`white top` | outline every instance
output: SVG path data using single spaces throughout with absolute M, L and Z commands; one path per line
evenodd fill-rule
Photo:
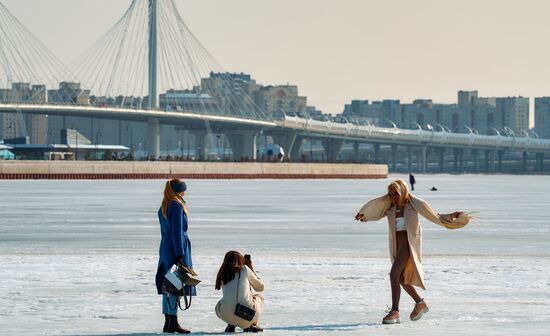
M 406 231 L 406 228 L 407 224 L 404 217 L 396 217 L 396 231 Z

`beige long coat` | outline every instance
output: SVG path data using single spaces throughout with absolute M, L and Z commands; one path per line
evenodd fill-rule
M 469 214 L 462 212 L 457 219 L 452 220 L 450 214 L 438 214 L 431 209 L 427 202 L 415 196 L 411 195 L 411 201 L 406 203 L 404 211 L 404 218 L 407 225 L 407 234 L 410 252 L 410 257 L 406 264 L 404 272 L 404 284 L 410 284 L 425 289 L 421 257 L 422 247 L 422 231 L 419 220 L 419 213 L 428 220 L 434 223 L 445 227 L 449 229 L 454 229 L 461 228 L 468 224 L 471 218 Z M 396 227 L 396 217 L 395 213 L 396 209 L 391 203 L 391 199 L 386 195 L 367 202 L 358 212 L 364 216 L 363 221 L 375 221 L 387 216 L 389 227 L 389 247 L 392 264 L 397 254 Z
M 262 281 L 255 272 L 251 270 L 248 266 L 243 266 L 240 272 L 240 280 L 238 272 L 233 280 L 222 286 L 223 297 L 220 299 L 215 308 L 216 315 L 228 324 L 240 327 L 244 329 L 249 327 L 253 324 L 257 324 L 262 313 L 264 304 L 264 298 L 259 294 L 252 294 L 251 287 L 258 292 L 264 291 L 264 285 Z M 252 321 L 248 321 L 238 317 L 234 313 L 237 302 L 255 310 L 256 312 Z M 238 289 L 238 299 L 237 296 L 237 287 Z

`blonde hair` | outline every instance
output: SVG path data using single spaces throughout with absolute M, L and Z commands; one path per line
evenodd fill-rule
M 171 201 L 175 201 L 181 204 L 184 210 L 183 210 L 187 215 L 187 209 L 185 203 L 185 201 L 177 194 L 173 191 L 172 185 L 178 184 L 182 182 L 178 179 L 174 179 L 172 180 L 168 180 L 165 185 L 164 194 L 164 195 L 161 206 L 162 210 L 162 213 L 165 218 L 167 218 L 167 210 L 168 206 Z
M 401 207 L 411 200 L 411 196 L 407 185 L 406 182 L 400 179 L 397 179 L 393 181 L 388 185 L 388 196 L 389 198 L 389 194 L 390 188 L 392 188 L 396 191 L 399 196 L 398 205 Z

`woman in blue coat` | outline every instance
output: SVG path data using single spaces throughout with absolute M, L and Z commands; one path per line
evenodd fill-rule
M 165 274 L 176 264 L 179 262 L 192 269 L 191 243 L 187 234 L 188 222 L 187 217 L 188 211 L 183 196 L 185 195 L 186 187 L 186 183 L 178 179 L 173 179 L 166 182 L 163 201 L 158 212 L 161 234 L 161 239 L 159 251 L 159 261 L 156 276 L 156 285 L 158 293 L 164 296 L 162 304 L 165 321 L 163 332 L 174 333 L 189 333 L 190 331 L 181 327 L 178 322 L 177 317 L 177 297 L 168 293 L 164 293 L 162 289 Z M 186 286 L 185 291 L 187 295 L 196 295 L 196 288 Z

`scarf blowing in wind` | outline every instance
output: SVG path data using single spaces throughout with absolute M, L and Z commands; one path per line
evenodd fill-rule
M 426 219 L 434 223 L 445 227 L 448 229 L 455 229 L 462 228 L 468 224 L 472 218 L 470 213 L 462 212 L 457 219 L 452 220 L 449 216 L 436 213 L 427 202 L 420 198 L 410 194 L 410 203 L 415 210 Z M 359 211 L 364 217 L 363 221 L 377 221 L 384 217 L 392 205 L 391 200 L 388 195 L 385 195 L 368 201 Z

